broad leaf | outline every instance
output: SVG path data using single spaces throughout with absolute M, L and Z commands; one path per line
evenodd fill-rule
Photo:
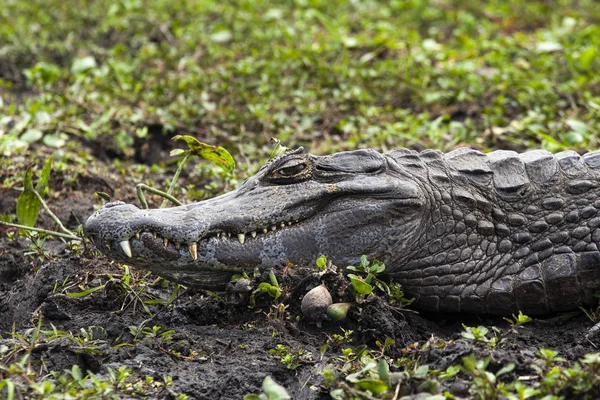
M 185 141 L 191 150 L 198 156 L 212 162 L 227 172 L 232 172 L 235 167 L 235 162 L 233 158 L 227 150 L 219 146 L 214 146 L 203 143 L 191 136 L 187 135 L 176 135 L 171 139 Z
M 24 179 L 24 190 L 17 200 L 16 209 L 17 218 L 20 224 L 27 226 L 34 226 L 38 218 L 41 205 L 39 200 L 33 191 L 32 174 L 31 166 L 26 171 Z
M 350 279 L 353 287 L 359 295 L 368 295 L 372 293 L 373 287 L 369 284 L 360 279 L 359 277 L 353 274 L 347 274 Z
M 269 376 L 266 376 L 261 387 L 269 400 L 288 400 L 292 398 L 288 393 L 284 387 L 278 384 Z
M 377 379 L 363 379 L 355 383 L 356 386 L 363 390 L 367 390 L 376 395 L 383 393 L 389 389 L 389 387 L 387 383 L 381 380 Z

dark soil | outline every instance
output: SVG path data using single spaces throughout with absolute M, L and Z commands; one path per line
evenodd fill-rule
M 40 371 L 61 371 L 75 365 L 105 377 L 108 367 L 115 369 L 125 365 L 140 377 L 151 376 L 160 381 L 165 376 L 173 377 L 173 391 L 185 393 L 192 399 L 240 399 L 246 394 L 260 392 L 263 379 L 268 375 L 288 389 L 295 399 L 329 398 L 321 372 L 332 358 L 340 356 L 340 349 L 331 346 L 321 358 L 320 348 L 333 333 L 341 333 L 340 327 L 354 330 L 351 343 L 343 345 L 355 347 L 363 344 L 378 352 L 377 342 L 389 337 L 396 343 L 388 352 L 394 359 L 417 355 L 422 363 L 441 371 L 454 364 L 462 364 L 461 358 L 473 352 L 480 357 L 491 355 L 490 370 L 494 371 L 509 363 L 517 364 L 511 376 L 535 375 L 530 366 L 540 348 L 552 348 L 569 361 L 574 361 L 597 349 L 584 337 L 592 323 L 582 314 L 571 318 L 536 320 L 513 333 L 508 323 L 500 318 L 469 316 L 423 315 L 411 310 L 399 310 L 378 299 L 355 307 L 343 323 L 324 322 L 321 328 L 301 318 L 299 303 L 303 294 L 317 283 L 318 279 L 303 279 L 289 271 L 278 274 L 283 287 L 294 287 L 284 302 L 290 305 L 284 316 L 276 316 L 269 307 L 274 303 L 265 295 L 257 296 L 257 305 L 251 306 L 248 301 L 224 301 L 207 292 L 195 290 L 183 291 L 171 305 L 150 306 L 151 316 L 143 310 L 142 305 L 118 284 L 112 284 L 125 272 L 122 267 L 88 249 L 75 253 L 60 241 L 46 241 L 47 258 L 40 262 L 37 254 L 25 255 L 30 250 L 26 239 L 10 239 L 5 231 L 0 238 L 0 330 L 6 344 L 13 336 L 6 332 L 25 333 L 42 321 L 42 330 L 58 329 L 80 335 L 82 328 L 90 334 L 96 349 L 92 351 L 67 340 L 54 340 L 37 346 L 30 357 L 33 364 Z M 117 193 L 134 192 L 132 182 L 119 182 L 98 176 L 86 176 L 77 178 L 77 184 L 60 192 L 51 202 L 51 208 L 65 221 L 82 221 L 93 212 L 93 192 L 114 186 Z M 471 326 L 483 325 L 500 327 L 504 340 L 495 348 L 461 338 L 462 323 Z M 290 369 L 269 351 L 279 345 L 289 346 L 291 352 L 304 351 L 296 368 Z M 175 331 L 168 342 L 142 335 L 134 337 L 130 328 L 141 326 Z M 175 286 L 160 281 L 146 286 L 145 291 L 157 298 L 168 299 Z M 449 390 L 458 397 L 469 397 L 465 382 L 457 378 L 442 381 L 442 390 Z M 64 292 L 79 292 L 78 283 L 93 287 L 109 281 L 104 288 L 84 297 L 73 298 Z M 3 213 L 14 213 L 14 200 L 19 192 L 6 190 L 2 193 Z M 145 271 L 135 271 L 132 278 L 152 283 L 155 277 L 144 276 Z M 43 215 L 40 225 L 52 228 L 51 220 Z M 59 190 L 61 179 L 55 178 L 53 191 Z

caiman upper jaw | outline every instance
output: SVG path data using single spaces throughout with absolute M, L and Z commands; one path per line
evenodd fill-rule
M 145 226 L 152 225 L 142 221 L 144 217 L 149 218 L 155 212 L 143 210 L 120 201 L 107 203 L 87 220 L 84 229 L 85 234 L 92 238 L 101 250 L 114 251 L 113 246 L 121 250 L 123 254 L 129 258 L 133 258 L 132 240 L 141 241 L 143 233 L 148 233 L 156 241 L 161 243 L 166 250 L 171 245 L 177 250 L 187 246 L 189 253 L 193 260 L 198 260 L 198 242 L 214 238 L 218 240 L 237 240 L 242 245 L 254 239 L 288 227 L 301 222 L 297 219 L 266 224 L 249 232 L 243 232 L 227 231 L 223 229 L 210 229 L 202 235 L 198 236 L 196 240 L 191 241 L 178 239 L 161 229 Z M 107 228 L 111 221 L 118 221 L 118 229 Z

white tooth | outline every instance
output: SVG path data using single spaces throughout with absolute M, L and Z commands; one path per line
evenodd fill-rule
M 288 223 L 288 226 L 291 226 L 292 224 L 292 223 L 290 220 Z
M 157 235 L 158 236 L 156 232 L 153 232 L 153 238 L 156 239 L 157 239 Z
M 251 235 L 254 239 L 256 237 L 257 233 L 258 232 L 254 231 L 252 233 L 251 231 Z
M 231 233 L 230 233 L 227 234 L 230 239 L 232 235 Z
M 300 221 L 296 220 L 295 219 L 294 223 L 298 223 Z
M 263 232 L 265 235 L 268 231 L 268 229 L 267 228 L 263 228 Z
M 271 228 L 272 231 L 275 231 L 277 227 L 275 226 L 277 225 L 272 225 Z
M 167 238 L 163 238 L 163 243 L 165 248 L 167 247 L 169 242 Z
M 285 222 L 282 222 L 280 225 L 281 228 L 284 228 L 285 226 Z
M 132 257 L 132 253 L 131 246 L 129 240 L 124 240 L 119 242 L 120 246 L 125 254 L 130 258 Z
M 139 232 L 135 234 L 136 239 L 139 240 L 140 240 L 140 233 Z
M 198 255 L 197 254 L 197 243 L 195 242 L 188 244 L 189 251 L 191 255 L 194 260 L 197 260 Z
M 220 238 L 221 234 L 219 231 L 216 235 L 217 238 Z
M 238 233 L 238 239 L 241 244 L 244 244 L 245 240 L 245 234 L 243 233 Z

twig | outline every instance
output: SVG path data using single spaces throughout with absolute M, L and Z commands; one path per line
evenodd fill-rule
M 175 185 L 184 166 L 191 153 L 192 152 L 188 150 L 185 155 L 180 161 L 177 169 L 171 181 L 168 189 L 164 197 L 169 200 L 173 201 L 171 195 Z M 166 200 L 164 200 L 161 205 L 160 208 L 166 207 Z M 177 201 L 178 202 L 173 202 L 178 205 L 183 205 Z
M 51 211 L 42 197 L 37 191 L 38 190 L 33 190 L 33 192 L 40 202 L 42 206 L 44 209 L 48 214 L 57 224 L 63 232 L 70 235 L 75 236 L 75 234 L 66 228 L 54 213 Z
M 158 189 L 153 188 L 142 183 L 140 183 L 135 186 L 138 188 L 138 196 L 143 208 L 148 208 L 148 205 L 143 194 L 142 189 L 147 191 L 161 196 L 178 206 L 182 206 L 182 203 L 172 196 Z
M 81 241 L 81 237 L 75 236 L 72 232 L 70 235 L 68 234 L 52 231 L 44 229 L 27 226 L 23 225 L 0 221 L 0 225 L 3 225 L 18 228 L 24 230 L 34 231 L 68 239 L 73 240 Z

